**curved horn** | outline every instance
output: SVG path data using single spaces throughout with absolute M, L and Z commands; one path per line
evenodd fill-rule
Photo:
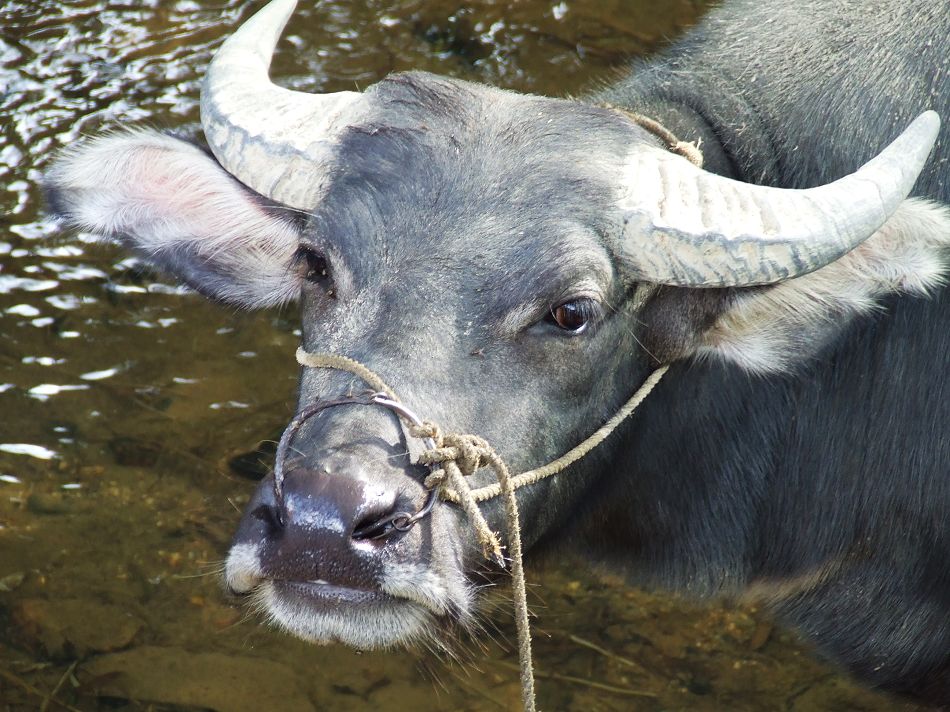
M 317 203 L 323 187 L 320 168 L 330 156 L 333 137 L 360 114 L 366 101 L 362 94 L 355 92 L 311 94 L 289 90 L 273 84 L 268 75 L 271 58 L 280 35 L 296 5 L 296 0 L 273 0 L 242 25 L 218 50 L 206 74 L 201 93 L 201 121 L 211 150 L 225 169 L 250 188 L 276 201 L 302 209 L 312 209 Z
M 645 281 L 684 286 L 743 286 L 768 284 L 803 275 L 824 266 L 856 247 L 882 226 L 910 192 L 929 155 L 939 131 L 940 119 L 934 111 L 925 111 L 887 148 L 855 172 L 827 185 L 801 190 L 783 189 L 743 183 L 703 171 L 682 158 L 660 149 L 638 147 L 627 160 L 620 205 L 624 218 L 623 255 Z

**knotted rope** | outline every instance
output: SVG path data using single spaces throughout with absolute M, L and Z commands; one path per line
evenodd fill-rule
M 514 491 L 509 470 L 504 462 L 484 439 L 476 435 L 451 433 L 443 434 L 438 426 L 426 420 L 423 426 L 409 426 L 409 433 L 418 439 L 431 438 L 436 448 L 423 451 L 418 458 L 419 464 L 442 467 L 431 472 L 423 482 L 427 490 L 438 488 L 440 496 L 445 500 L 449 485 L 456 497 L 454 501 L 460 505 L 472 524 L 484 556 L 491 559 L 504 568 L 504 559 L 500 542 L 483 517 L 466 479 L 482 467 L 489 466 L 495 471 L 500 491 L 506 494 L 506 507 L 508 491 Z M 514 527 L 509 514 L 509 536 L 517 523 L 518 513 L 516 507 Z
M 437 489 L 441 498 L 460 505 L 471 523 L 484 557 L 494 560 L 502 569 L 505 563 L 500 541 L 481 513 L 477 503 L 504 494 L 504 499 L 518 640 L 522 701 L 526 712 L 536 711 L 529 616 L 522 556 L 520 524 L 515 490 L 560 472 L 584 456 L 601 443 L 638 407 L 668 370 L 668 365 L 662 365 L 653 372 L 618 412 L 586 439 L 563 455 L 549 463 L 513 477 L 504 461 L 484 438 L 471 434 L 445 433 L 429 420 L 418 424 L 407 421 L 407 431 L 411 437 L 431 441 L 435 446 L 420 453 L 418 462 L 434 468 L 423 483 L 428 490 Z M 298 347 L 295 357 L 302 366 L 346 371 L 360 378 L 375 390 L 398 402 L 398 397 L 380 376 L 361 363 L 341 355 L 308 352 Z M 466 479 L 483 467 L 493 469 L 497 483 L 472 490 Z

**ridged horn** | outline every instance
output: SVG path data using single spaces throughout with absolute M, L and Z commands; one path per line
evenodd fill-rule
M 658 149 L 639 147 L 627 158 L 620 206 L 624 219 L 623 256 L 644 281 L 681 286 L 747 286 L 773 283 L 812 272 L 847 253 L 878 230 L 910 192 L 931 151 L 941 124 L 935 111 L 926 111 L 914 120 L 897 139 L 857 171 L 827 185 L 806 189 L 783 189 L 743 183 L 703 171 L 677 155 Z
M 268 73 L 272 55 L 281 33 L 296 6 L 296 0 L 273 0 L 243 24 L 218 50 L 206 74 L 201 91 L 201 120 L 210 149 L 225 169 L 250 188 L 280 203 L 306 210 L 314 208 L 322 193 L 325 173 L 322 169 L 330 156 L 335 136 L 363 112 L 367 101 L 361 93 L 347 91 L 327 94 L 310 94 L 286 89 L 271 83 Z

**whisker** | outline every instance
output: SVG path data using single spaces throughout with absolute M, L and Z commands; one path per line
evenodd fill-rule
M 191 574 L 173 574 L 170 578 L 178 580 L 197 579 L 201 578 L 216 577 L 224 573 L 225 567 L 223 564 L 207 571 Z
M 655 361 L 661 363 L 660 359 L 652 352 L 644 344 L 637 336 L 633 330 L 624 325 L 623 329 L 637 344 L 637 345 Z M 605 300 L 605 305 L 615 314 L 620 313 L 620 310 L 613 305 L 609 301 Z M 646 326 L 646 324 L 634 316 L 634 319 L 641 325 Z

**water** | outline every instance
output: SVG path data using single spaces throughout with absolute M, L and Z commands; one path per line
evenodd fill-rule
M 423 652 L 362 654 L 336 647 L 311 647 L 269 630 L 223 595 L 217 575 L 232 531 L 255 483 L 246 467 L 237 472 L 228 461 L 278 432 L 292 411 L 297 336 L 293 311 L 240 314 L 211 306 L 91 236 L 62 231 L 44 216 L 38 178 L 55 150 L 103 127 L 142 123 L 196 132 L 198 81 L 218 42 L 252 10 L 241 2 L 17 2 L 0 3 L 0 411 L 0 697 L 5 709 L 190 709 L 245 710 L 514 709 L 519 701 L 512 624 L 502 595 L 486 616 L 490 637 L 459 642 L 460 663 L 445 662 Z M 573 566 L 529 571 L 534 611 L 540 706 L 549 710 L 910 710 L 860 689 L 814 660 L 807 649 L 756 611 L 725 604 L 705 607 L 647 594 Z M 654 51 L 702 12 L 704 2 L 621 0 L 475 0 L 463 6 L 434 0 L 337 0 L 299 9 L 275 60 L 274 76 L 293 88 L 330 91 L 366 86 L 391 71 L 415 67 L 533 92 L 565 95 L 611 78 L 625 58 Z

